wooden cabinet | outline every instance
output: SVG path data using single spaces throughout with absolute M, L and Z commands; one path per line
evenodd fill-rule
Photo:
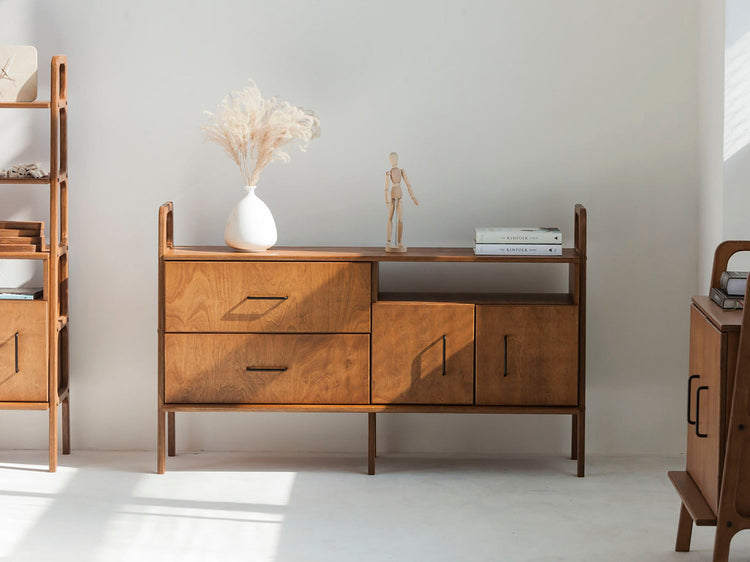
M 542 406 L 576 406 L 578 397 L 578 307 L 569 305 L 546 306 L 542 305 L 479 305 L 476 312 L 476 403 L 484 405 Z
M 372 305 L 373 324 L 372 341 L 372 404 L 473 404 L 474 360 L 473 346 L 474 334 L 474 304 L 398 302 L 377 302 Z
M 171 202 L 159 209 L 159 334 L 158 471 L 163 473 L 167 454 L 175 455 L 175 413 L 201 411 L 272 411 L 353 412 L 368 413 L 368 473 L 374 473 L 377 412 L 536 414 L 568 415 L 572 418 L 571 457 L 577 460 L 577 475 L 584 474 L 586 229 L 586 209 L 575 207 L 575 248 L 564 248 L 562 256 L 476 256 L 471 248 L 410 248 L 407 253 L 389 253 L 380 248 L 274 248 L 262 253 L 244 253 L 221 247 L 175 247 L 173 243 L 173 212 Z M 379 291 L 380 263 L 393 262 L 493 263 L 557 264 L 569 269 L 569 291 L 561 294 L 491 293 L 389 293 Z
M 47 303 L 43 301 L 0 301 L 0 366 L 0 402 L 46 402 L 48 397 L 47 356 Z
M 48 412 L 48 438 L 49 472 L 56 471 L 58 460 L 58 409 L 62 423 L 62 454 L 70 453 L 70 435 L 68 365 L 69 314 L 68 303 L 69 270 L 68 257 L 68 203 L 67 134 L 68 112 L 67 99 L 67 57 L 57 54 L 51 61 L 50 99 L 30 102 L 0 101 L 0 110 L 38 111 L 46 110 L 49 126 L 49 175 L 37 178 L 0 178 L 0 186 L 19 184 L 30 188 L 47 189 L 49 200 L 49 222 L 46 232 L 22 233 L 26 229 L 13 220 L 2 226 L 6 236 L 22 240 L 24 244 L 0 247 L 0 260 L 31 260 L 42 265 L 44 283 L 41 300 L 21 301 L 0 301 L 0 410 L 36 410 Z M 11 142 L 12 131 L 4 131 L 6 141 Z M 11 156 L 17 152 L 11 150 L 1 156 Z M 0 162 L 2 167 L 13 162 Z

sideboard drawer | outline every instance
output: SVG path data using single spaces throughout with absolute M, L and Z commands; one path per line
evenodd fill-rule
M 370 263 L 264 262 L 183 262 L 165 264 L 165 320 L 167 332 L 334 332 L 365 333 L 370 331 Z
M 47 363 L 48 336 L 47 329 L 47 301 L 0 301 L 0 359 L 0 401 L 43 402 L 47 400 L 48 392 Z
M 165 402 L 170 403 L 222 403 L 323 404 L 365 404 L 369 402 L 369 335 L 347 334 L 284 335 L 280 334 L 166 334 L 165 339 Z
M 572 305 L 477 305 L 476 310 L 476 405 L 540 406 L 574 406 L 578 404 L 578 306 Z

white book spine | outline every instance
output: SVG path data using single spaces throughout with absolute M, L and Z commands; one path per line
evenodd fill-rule
M 549 229 L 542 230 L 517 228 L 519 229 L 492 228 L 486 227 L 484 228 L 475 228 L 475 243 L 482 244 L 492 243 L 511 244 L 561 244 L 562 240 L 561 231 Z
M 533 255 L 537 256 L 546 255 L 562 255 L 562 245 L 558 244 L 476 244 L 474 250 L 476 255 Z

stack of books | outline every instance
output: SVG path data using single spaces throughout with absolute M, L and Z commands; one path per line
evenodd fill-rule
M 539 256 L 562 255 L 562 237 L 559 228 L 539 227 L 518 228 L 508 227 L 476 227 L 475 232 L 475 244 L 474 251 L 476 255 L 522 255 Z
M 710 294 L 710 298 L 717 304 L 724 309 L 742 309 L 744 306 L 744 302 L 747 282 L 748 272 L 734 271 L 724 271 L 720 278 L 719 288 L 712 288 Z
M 43 294 L 42 288 L 0 288 L 0 300 L 32 300 L 41 299 Z
M 0 253 L 5 252 L 35 252 L 44 250 L 44 223 L 36 221 L 32 222 L 10 221 L 0 221 Z

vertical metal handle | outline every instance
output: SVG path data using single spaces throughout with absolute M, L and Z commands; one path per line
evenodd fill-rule
M 446 346 L 447 334 L 442 335 L 442 350 L 443 370 L 442 375 L 445 376 L 446 374 Z
M 695 432 L 696 436 L 700 438 L 704 438 L 708 437 L 708 434 L 704 434 L 699 432 L 700 400 L 700 395 L 702 390 L 708 390 L 709 386 L 699 386 L 696 392 L 696 411 L 695 428 Z
M 688 380 L 688 390 L 687 413 L 687 423 L 690 425 L 696 425 L 696 421 L 690 419 L 690 415 L 692 398 L 692 390 L 691 388 L 693 380 L 700 377 L 700 375 L 691 375 Z
M 503 376 L 506 377 L 508 376 L 508 335 L 504 335 L 504 372 Z
M 19 373 L 19 351 L 18 353 L 19 345 L 19 332 L 16 332 L 14 337 L 15 339 L 15 373 Z

